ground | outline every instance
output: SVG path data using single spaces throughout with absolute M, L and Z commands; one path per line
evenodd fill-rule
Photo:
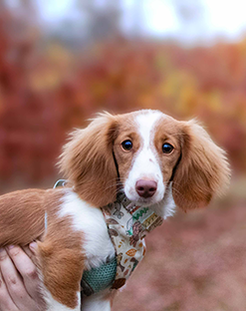
M 208 209 L 184 213 L 179 211 L 176 216 L 166 221 L 147 238 L 147 255 L 132 275 L 124 289 L 117 294 L 113 307 L 113 311 L 209 311 L 242 311 L 246 310 L 246 228 L 246 199 L 227 196 L 224 200 L 213 204 Z

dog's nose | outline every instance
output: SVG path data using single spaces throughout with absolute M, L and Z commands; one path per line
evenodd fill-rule
M 152 197 L 155 193 L 157 189 L 157 183 L 155 181 L 151 180 L 140 180 L 136 182 L 136 190 L 139 196 L 144 198 L 148 198 Z

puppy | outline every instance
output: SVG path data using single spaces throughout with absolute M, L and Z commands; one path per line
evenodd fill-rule
M 214 144 L 204 129 L 194 121 L 182 122 L 155 110 L 143 110 L 120 115 L 102 114 L 91 122 L 87 128 L 73 132 L 70 140 L 64 147 L 59 163 L 62 173 L 67 180 L 67 186 L 46 190 L 32 189 L 14 192 L 0 196 L 0 247 L 12 244 L 26 245 L 34 240 L 38 240 L 37 261 L 38 271 L 43 284 L 42 291 L 46 304 L 46 310 L 59 310 L 109 311 L 113 290 L 122 286 L 145 253 L 144 236 L 160 224 L 162 220 L 173 214 L 176 206 L 185 211 L 206 206 L 215 194 L 219 194 L 228 185 L 230 173 L 224 151 Z M 81 289 L 83 293 L 82 302 L 80 293 Z

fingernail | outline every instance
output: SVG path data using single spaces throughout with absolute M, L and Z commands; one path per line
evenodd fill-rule
M 14 245 L 8 245 L 7 248 L 9 250 L 13 249 L 14 247 Z
M 35 242 L 33 242 L 29 244 L 29 248 L 32 250 L 36 250 L 37 248 L 37 243 Z

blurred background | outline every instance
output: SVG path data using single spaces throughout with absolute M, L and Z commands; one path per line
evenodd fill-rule
M 246 22 L 244 1 L 181 0 L 0 0 L 0 193 L 30 187 L 51 187 L 59 176 L 55 164 L 68 133 L 73 128 L 87 125 L 86 119 L 94 116 L 96 112 L 106 110 L 113 113 L 126 112 L 142 108 L 159 109 L 179 119 L 189 119 L 195 117 L 201 121 L 217 143 L 226 150 L 233 170 L 230 189 L 224 197 L 216 200 L 205 210 L 194 211 L 187 214 L 180 212 L 173 218 L 168 220 L 148 238 L 147 245 L 149 250 L 143 262 L 137 269 L 125 288 L 116 298 L 113 311 L 211 311 L 244 311 L 246 304 L 246 121 Z

